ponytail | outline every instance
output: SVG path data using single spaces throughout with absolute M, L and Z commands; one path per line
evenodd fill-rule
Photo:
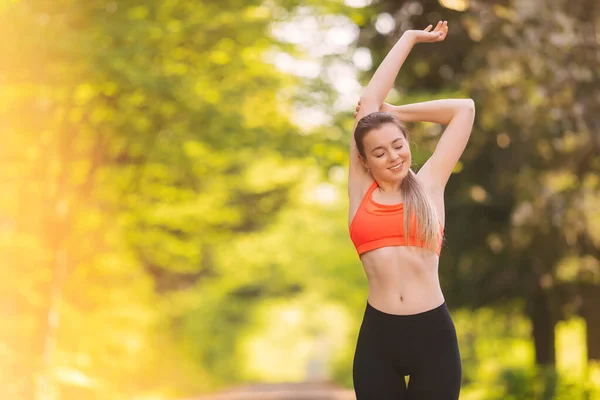
M 415 172 L 410 168 L 408 173 L 402 182 L 401 188 L 404 198 L 404 225 L 405 239 L 408 244 L 411 234 L 417 236 L 427 247 L 437 252 L 438 244 L 442 238 L 439 227 L 437 213 L 433 205 L 427 196 L 423 187 L 417 178 Z M 416 219 L 417 232 L 410 232 L 411 223 L 413 219 Z

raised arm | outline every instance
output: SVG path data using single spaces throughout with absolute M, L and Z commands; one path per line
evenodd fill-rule
M 467 144 L 473 125 L 475 113 L 474 102 L 470 99 L 446 99 L 396 106 L 391 106 L 386 103 L 382 106 L 382 111 L 393 113 L 402 121 L 411 122 L 421 121 L 438 123 L 447 126 L 439 141 L 433 154 L 417 174 L 423 182 L 435 190 L 443 190 L 456 164 L 460 158 Z
M 469 108 L 473 102 L 469 99 L 443 99 L 403 105 L 397 106 L 393 106 L 386 103 L 381 107 L 381 111 L 384 111 L 392 113 L 403 122 L 431 122 L 444 125 L 448 125 L 457 114 L 466 108 Z
M 416 30 L 406 31 L 390 51 L 377 69 L 361 97 L 361 107 L 355 118 L 354 130 L 359 120 L 370 113 L 377 112 L 392 88 L 398 72 L 415 44 L 422 42 L 435 42 L 443 40 L 447 33 L 447 22 L 440 21 L 432 31 L 432 24 L 422 31 Z M 349 191 L 350 199 L 361 197 L 365 187 L 372 179 L 364 170 L 354 140 L 354 134 L 352 134 L 350 149 Z

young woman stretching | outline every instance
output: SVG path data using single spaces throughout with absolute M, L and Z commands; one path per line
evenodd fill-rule
M 474 120 L 474 102 L 469 99 L 438 100 L 394 107 L 384 102 L 404 61 L 415 44 L 444 41 L 448 29 L 445 21 L 421 30 L 406 31 L 391 50 L 375 73 L 360 99 L 355 116 L 357 121 L 350 150 L 349 191 L 349 223 L 350 235 L 364 267 L 369 285 L 368 298 L 354 356 L 353 377 L 357 400 L 440 399 L 458 399 L 461 380 L 461 364 L 455 328 L 445 303 L 438 276 L 438 266 L 444 230 L 444 188 L 468 141 Z M 400 121 L 426 121 L 447 125 L 432 155 L 417 173 L 411 170 L 411 154 L 406 130 Z M 405 384 L 404 376 L 409 376 L 409 384 Z

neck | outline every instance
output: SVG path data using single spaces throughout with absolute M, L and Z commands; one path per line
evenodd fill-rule
M 377 184 L 379 188 L 382 192 L 389 193 L 396 192 L 400 191 L 402 180 L 398 181 L 377 181 Z

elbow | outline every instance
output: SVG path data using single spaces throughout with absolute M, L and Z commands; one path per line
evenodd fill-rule
M 475 105 L 474 101 L 470 98 L 463 100 L 462 108 L 474 112 L 475 110 Z
M 379 99 L 373 96 L 367 95 L 362 95 L 360 98 L 361 107 L 366 105 L 367 106 L 375 107 L 377 110 L 384 103 Z
M 456 109 L 455 110 L 455 115 L 466 115 L 466 114 L 474 116 L 475 112 L 475 104 L 473 100 L 469 98 L 467 99 L 463 99 L 459 100 L 460 103 L 458 104 Z

